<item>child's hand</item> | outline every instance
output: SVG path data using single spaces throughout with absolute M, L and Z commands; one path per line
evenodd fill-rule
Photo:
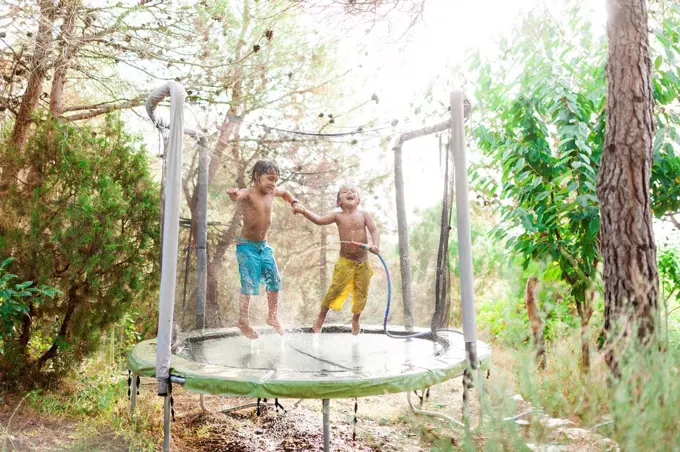
M 375 254 L 379 254 L 380 250 L 378 246 L 374 245 L 373 245 L 369 248 L 370 252 L 371 252 Z
M 293 214 L 297 214 L 304 213 L 306 209 L 298 202 L 299 203 L 295 203 L 292 208 Z
M 239 192 L 239 189 L 237 188 L 231 188 L 227 190 L 227 193 L 232 201 L 237 201 Z

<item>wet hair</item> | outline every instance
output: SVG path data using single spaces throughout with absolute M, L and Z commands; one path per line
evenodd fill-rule
M 343 189 L 353 189 L 356 191 L 358 200 L 360 201 L 360 194 L 359 189 L 355 186 L 350 184 L 346 184 L 339 187 L 336 197 L 336 206 L 340 207 L 340 194 Z
M 257 180 L 263 175 L 273 173 L 280 177 L 280 173 L 279 169 L 275 163 L 269 160 L 258 160 L 251 169 L 250 174 L 251 182 L 253 183 Z

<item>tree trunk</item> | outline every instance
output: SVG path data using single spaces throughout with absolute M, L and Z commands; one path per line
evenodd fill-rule
M 609 46 L 607 69 L 607 126 L 596 191 L 600 202 L 601 223 L 600 236 L 604 270 L 605 294 L 605 306 L 606 362 L 615 375 L 619 375 L 618 356 L 623 346 L 621 338 L 636 338 L 644 345 L 654 336 L 658 291 L 658 278 L 650 202 L 650 181 L 653 153 L 652 149 L 653 131 L 651 64 L 649 53 L 647 8 L 645 0 L 607 0 L 609 15 L 607 27 Z
M 54 67 L 54 72 L 50 95 L 50 111 L 53 116 L 57 117 L 61 114 L 63 107 L 63 95 L 66 82 L 67 73 L 73 57 L 78 48 L 73 36 L 77 17 L 81 7 L 80 0 L 64 2 L 63 21 L 59 38 L 59 55 L 56 60 Z
M 33 112 L 39 101 L 44 80 L 50 64 L 48 57 L 52 49 L 53 43 L 53 27 L 56 11 L 56 7 L 53 0 L 41 0 L 39 4 L 40 10 L 39 26 L 31 64 L 31 70 L 26 91 L 23 96 L 9 143 L 18 150 L 22 150 L 26 142 Z
M 574 299 L 580 321 L 581 360 L 581 365 L 583 373 L 588 373 L 590 369 L 590 346 L 589 323 L 592 316 L 592 304 L 594 296 L 594 291 L 581 288 L 574 294 Z
M 535 352 L 535 361 L 540 369 L 545 369 L 546 365 L 544 330 L 544 325 L 537 303 L 536 295 L 538 279 L 532 275 L 527 282 L 525 292 L 525 302 L 531 330 L 532 332 L 532 341 Z

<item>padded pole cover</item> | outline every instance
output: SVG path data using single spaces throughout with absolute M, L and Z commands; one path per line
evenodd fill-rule
M 476 331 L 473 276 L 469 203 L 467 163 L 464 123 L 464 96 L 462 90 L 454 90 L 451 95 L 451 139 L 453 150 L 455 177 L 455 189 L 457 224 L 457 228 L 459 247 L 459 258 L 463 329 L 465 342 L 473 348 L 472 352 L 476 357 Z
M 182 154 L 184 127 L 184 105 L 185 91 L 183 86 L 177 82 L 171 81 L 151 92 L 146 102 L 146 110 L 153 122 L 158 125 L 164 125 L 161 121 L 157 121 L 155 115 L 155 109 L 159 102 L 169 95 L 171 100 L 170 117 L 170 127 L 167 152 L 165 198 L 163 229 L 163 240 L 157 348 L 156 357 L 156 377 L 158 381 L 158 395 L 167 395 L 170 372 L 171 345 L 177 266 L 181 185 Z

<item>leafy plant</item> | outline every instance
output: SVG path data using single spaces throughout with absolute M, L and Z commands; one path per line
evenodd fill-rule
M 582 364 L 587 370 L 589 359 L 588 329 L 593 310 L 594 290 L 597 284 L 599 259 L 598 242 L 600 219 L 595 186 L 604 139 L 606 86 L 605 79 L 606 42 L 604 34 L 596 34 L 578 3 L 567 4 L 563 20 L 555 20 L 544 16 L 530 15 L 515 31 L 512 37 L 501 42 L 498 58 L 484 57 L 479 53 L 470 55 L 468 72 L 475 75 L 472 83 L 475 97 L 483 106 L 472 129 L 478 146 L 487 158 L 480 165 L 475 187 L 500 209 L 501 221 L 495 231 L 496 237 L 505 241 L 507 247 L 522 256 L 524 269 L 534 260 L 544 263 L 542 279 L 558 278 L 568 285 L 570 297 L 563 302 L 575 304 L 582 329 Z M 660 26 L 653 44 L 657 65 L 654 82 L 654 90 L 659 128 L 654 142 L 655 156 L 652 185 L 653 202 L 656 216 L 663 216 L 680 206 L 676 179 L 680 165 L 671 142 L 677 140 L 677 93 L 680 87 L 676 66 L 671 65 L 679 53 L 677 24 L 680 20 L 680 9 L 674 6 L 656 17 Z
M 46 377 L 58 377 L 71 370 L 84 358 L 97 349 L 102 332 L 134 306 L 151 300 L 158 283 L 158 190 L 150 175 L 144 148 L 140 146 L 136 138 L 124 132 L 122 121 L 111 115 L 100 128 L 78 127 L 56 121 L 41 122 L 20 155 L 10 146 L 0 147 L 0 160 L 15 167 L 28 169 L 26 179 L 17 178 L 0 201 L 3 219 L 0 225 L 0 253 L 10 253 L 17 258 L 16 274 L 35 283 L 34 287 L 53 286 L 64 295 L 56 297 L 23 297 L 17 307 L 22 313 L 13 316 L 14 330 L 3 342 L 4 353 L 0 358 L 0 371 L 5 377 L 3 383 L 31 382 L 35 384 L 46 381 Z
M 0 265 L 0 354 L 4 354 L 3 344 L 16 334 L 16 325 L 25 317 L 30 315 L 30 305 L 39 306 L 45 297 L 52 299 L 57 295 L 63 294 L 57 289 L 44 285 L 37 287 L 33 286 L 33 281 L 28 281 L 20 282 L 12 285 L 13 280 L 18 279 L 17 275 L 7 272 L 8 265 L 15 259 L 10 257 L 4 260 Z

